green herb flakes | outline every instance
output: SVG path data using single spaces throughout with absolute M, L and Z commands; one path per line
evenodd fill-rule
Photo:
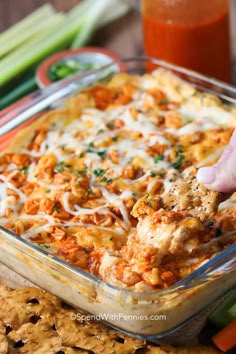
M 61 173 L 64 171 L 64 161 L 62 161 L 58 163 L 57 164 L 55 168 L 56 172 Z
M 151 171 L 150 174 L 151 177 L 153 178 L 157 176 L 157 172 L 155 171 Z
M 104 169 L 97 169 L 93 171 L 93 173 L 96 177 L 100 177 L 104 175 L 106 172 Z
M 59 213 L 59 208 L 56 204 L 53 208 L 53 210 L 57 213 Z
M 111 121 L 107 123 L 106 126 L 110 129 L 114 128 L 114 121 Z
M 28 174 L 29 167 L 25 166 L 27 167 L 23 167 L 21 170 L 22 173 L 26 175 Z
M 162 153 L 161 155 L 157 155 L 153 158 L 155 163 L 159 163 L 157 162 L 164 160 L 164 156 Z
M 103 177 L 101 180 L 102 183 L 111 183 L 112 182 L 112 178 Z
M 100 150 L 102 151 L 97 151 L 97 153 L 101 158 L 105 158 L 104 157 L 106 153 L 106 150 Z
M 177 157 L 175 161 L 171 164 L 172 167 L 176 169 L 180 169 L 182 166 L 185 158 L 183 154 L 183 149 L 181 145 L 178 145 L 177 148 Z

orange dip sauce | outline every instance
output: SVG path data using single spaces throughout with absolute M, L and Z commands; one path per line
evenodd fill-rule
M 142 14 L 144 34 L 145 54 L 149 56 L 158 58 L 187 68 L 192 69 L 204 74 L 227 82 L 231 81 L 230 47 L 229 24 L 229 10 L 224 8 L 221 14 L 208 22 L 187 23 L 185 24 L 181 23 L 167 22 L 155 17 L 155 13 L 150 13 L 144 6 Z

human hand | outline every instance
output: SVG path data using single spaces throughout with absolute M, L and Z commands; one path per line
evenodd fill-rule
M 232 193 L 236 191 L 236 129 L 231 138 L 228 146 L 227 146 L 218 162 L 214 165 L 209 167 L 203 167 L 198 170 L 197 177 L 197 181 L 205 185 L 209 189 L 224 193 Z

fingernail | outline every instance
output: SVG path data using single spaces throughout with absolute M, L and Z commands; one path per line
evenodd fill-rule
M 197 173 L 197 181 L 200 183 L 206 184 L 210 184 L 214 182 L 215 180 L 215 168 L 213 167 L 202 167 L 204 168 L 200 168 Z

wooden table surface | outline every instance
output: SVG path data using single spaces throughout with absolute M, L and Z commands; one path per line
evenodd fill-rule
M 142 54 L 143 52 L 141 23 L 139 13 L 132 11 L 123 18 L 116 21 L 105 28 L 97 32 L 92 40 L 92 44 L 102 46 L 110 49 L 116 52 L 123 57 L 125 57 Z M 50 2 L 57 10 L 66 11 L 76 4 L 79 0 L 0 0 L 0 32 L 21 19 L 32 11 L 45 3 Z M 236 0 L 231 0 L 231 21 L 232 43 L 232 55 L 234 66 L 234 83 L 236 84 Z
M 126 57 L 143 54 L 142 35 L 140 16 L 138 12 L 132 11 L 123 18 L 118 20 L 95 33 L 94 37 L 91 44 L 105 47 L 116 52 L 122 57 Z M 30 13 L 35 9 L 47 2 L 50 2 L 57 10 L 66 11 L 79 2 L 77 0 L 0 0 L 0 32 L 12 25 Z M 0 264 L 0 282 L 7 282 L 9 286 L 17 287 L 19 285 L 26 285 L 29 283 L 21 278 L 21 277 L 10 271 L 4 266 Z M 236 20 L 236 0 L 231 0 L 232 7 L 231 12 L 232 49 L 232 56 L 234 64 L 234 82 L 236 85 Z

